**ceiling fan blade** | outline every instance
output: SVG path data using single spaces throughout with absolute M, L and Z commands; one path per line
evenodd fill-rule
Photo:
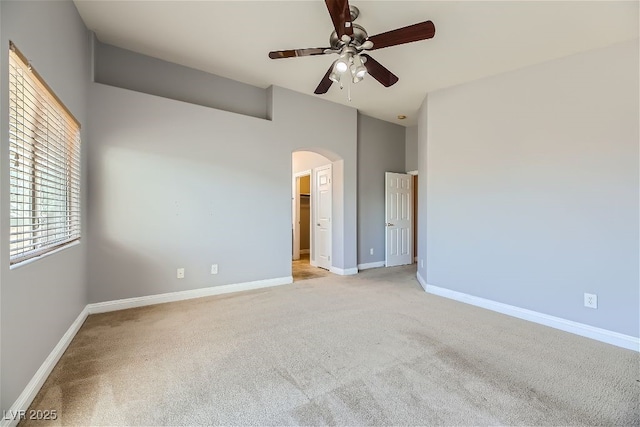
M 335 28 L 338 38 L 342 38 L 345 34 L 349 36 L 353 36 L 353 29 L 351 19 L 351 15 L 348 0 L 325 0 L 325 2 Z
M 368 73 L 385 87 L 389 87 L 396 83 L 399 79 L 399 78 L 370 56 L 366 54 L 361 54 L 361 56 L 366 58 L 364 65 L 366 68 Z
M 323 94 L 327 92 L 331 86 L 333 82 L 329 77 L 331 73 L 333 70 L 334 65 L 337 60 L 333 62 L 315 90 L 314 93 L 320 95 L 318 94 Z
M 419 23 L 405 27 L 372 36 L 367 39 L 373 43 L 373 50 L 418 41 L 428 39 L 434 37 L 435 33 L 435 27 L 432 21 L 424 21 L 426 22 Z
M 303 49 L 295 49 L 289 50 L 273 51 L 269 52 L 269 58 L 274 59 L 278 59 L 285 58 L 306 56 L 321 55 L 325 54 L 325 50 L 330 48 L 307 48 Z

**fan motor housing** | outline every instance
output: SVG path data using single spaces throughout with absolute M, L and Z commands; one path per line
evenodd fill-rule
M 351 41 L 348 45 L 356 47 L 361 45 L 368 37 L 368 35 L 364 27 L 354 23 L 352 23 L 353 33 L 351 37 Z M 336 31 L 333 31 L 330 36 L 329 42 L 332 49 L 339 49 L 345 44 L 337 35 Z

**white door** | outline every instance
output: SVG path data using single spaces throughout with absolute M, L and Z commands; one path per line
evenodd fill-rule
M 386 255 L 385 265 L 388 267 L 408 264 L 412 264 L 412 202 L 411 198 L 412 190 L 412 176 L 408 174 L 388 173 L 385 173 L 385 201 Z
M 331 183 L 332 179 L 332 169 L 331 164 L 314 169 L 314 186 L 313 193 L 315 201 L 314 236 L 314 257 L 316 266 L 329 270 L 331 266 L 331 211 L 332 187 Z

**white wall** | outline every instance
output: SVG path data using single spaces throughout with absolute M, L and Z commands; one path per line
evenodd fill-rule
M 294 152 L 292 156 L 292 169 L 294 174 L 312 169 L 332 163 L 329 159 L 322 155 L 313 152 L 305 151 L 300 151 L 298 152 Z
M 85 275 L 86 218 L 86 180 L 83 179 L 82 228 L 83 237 L 80 244 L 14 269 L 10 269 L 8 252 L 9 210 L 5 201 L 9 200 L 9 172 L 4 162 L 0 176 L 0 198 L 3 202 L 0 214 L 0 250 L 1 340 L 2 354 L 0 371 L 1 381 L 1 410 L 8 410 L 63 335 L 87 303 Z M 88 152 L 86 103 L 89 78 L 89 40 L 87 31 L 71 1 L 1 1 L 0 6 L 1 11 L 0 34 L 0 67 L 3 71 L 0 80 L 1 139 L 0 158 L 6 161 L 9 149 L 8 110 L 8 53 L 9 39 L 15 43 L 82 125 L 82 155 L 84 164 Z
M 639 230 L 638 225 L 639 169 L 638 40 L 572 56 L 429 94 L 421 110 L 419 123 L 420 219 L 421 224 L 419 258 L 425 259 L 425 267 L 418 271 L 429 284 L 637 337 L 639 333 Z M 583 307 L 584 292 L 598 294 L 599 308 L 595 310 Z

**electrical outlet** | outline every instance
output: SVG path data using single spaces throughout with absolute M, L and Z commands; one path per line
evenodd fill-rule
M 591 294 L 585 293 L 584 296 L 584 306 L 590 308 L 597 309 L 597 295 L 595 294 Z
M 183 279 L 185 276 L 185 269 L 183 268 L 178 268 L 177 271 L 177 278 L 179 279 Z
M 424 261 L 422 258 L 420 261 L 421 268 L 424 268 Z
M 213 275 L 218 274 L 218 264 L 212 264 L 211 267 L 211 274 Z
M 374 249 L 372 248 L 370 248 L 370 255 L 373 255 L 374 253 Z

